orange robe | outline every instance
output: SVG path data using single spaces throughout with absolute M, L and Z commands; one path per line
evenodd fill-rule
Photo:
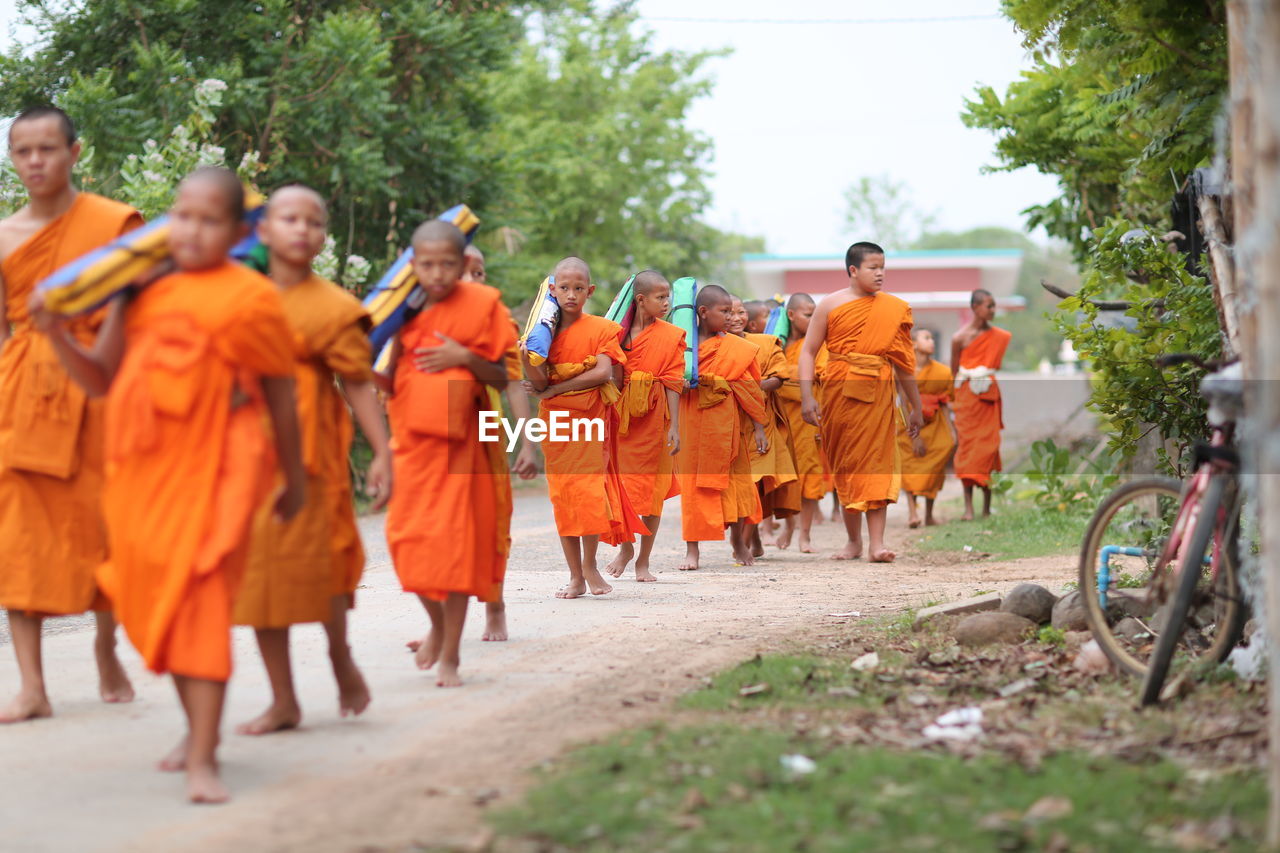
M 228 680 L 231 670 L 231 630 L 233 603 L 247 557 L 252 516 L 272 489 L 275 465 L 261 378 L 293 376 L 291 337 L 276 286 L 261 275 L 230 261 L 213 269 L 168 275 L 144 289 L 126 311 L 126 351 L 107 399 L 106 480 L 102 502 L 110 541 L 110 557 L 97 576 L 130 638 L 151 670 L 216 681 Z
M 798 513 L 801 507 L 801 486 L 797 473 L 788 419 L 775 391 L 765 394 L 766 410 L 769 415 L 764 426 L 770 449 L 761 455 L 751 442 L 751 462 L 753 479 L 757 484 L 762 506 L 762 517 L 784 517 Z M 758 346 L 757 363 L 762 381 L 772 378 L 786 378 L 786 359 L 781 341 L 775 334 L 747 333 L 744 338 Z
M 635 337 L 626 353 L 624 386 L 618 404 L 619 424 L 617 456 L 620 475 L 630 503 L 642 516 L 661 516 L 664 502 L 670 493 L 673 482 L 674 461 L 666 442 L 671 420 L 666 391 L 683 391 L 685 332 L 664 320 L 656 320 Z
M 954 449 L 955 442 L 945 409 L 952 397 L 952 375 L 950 369 L 939 361 L 932 359 L 915 372 L 923 409 L 924 424 L 918 436 L 927 449 L 924 457 L 916 456 L 912 440 L 908 436 L 904 424 L 900 425 L 898 436 L 899 455 L 902 461 L 902 488 L 909 493 L 935 499 L 944 484 L 947 465 Z
M 755 440 L 753 424 L 767 422 L 765 400 L 759 386 L 758 346 L 734 335 L 724 334 L 703 339 L 699 347 L 699 387 L 685 391 L 680 400 L 680 449 L 675 463 L 682 506 L 683 541 L 722 541 L 726 526 L 739 520 L 758 524 L 763 512 L 751 472 L 750 452 Z
M 633 541 L 635 535 L 648 533 L 629 500 L 617 468 L 617 411 L 615 405 L 621 396 L 612 380 L 594 388 L 564 393 L 542 400 L 538 414 L 554 431 L 553 414 L 570 437 L 577 428 L 577 436 L 568 441 L 549 438 L 542 443 L 549 493 L 559 536 L 599 536 L 607 545 Z M 550 348 L 547 362 L 550 384 L 566 381 L 596 366 L 599 355 L 608 356 L 613 364 L 626 364 L 627 359 L 620 346 L 620 326 L 602 317 L 584 314 L 568 328 L 559 331 Z M 602 439 L 593 423 L 597 420 L 605 425 Z
M 986 487 L 991 483 L 991 472 L 1002 470 L 1000 454 L 1000 431 L 1003 427 L 1001 393 L 995 377 L 991 375 L 988 388 L 980 393 L 973 392 L 970 381 L 962 381 L 955 391 L 954 415 L 958 441 L 954 469 L 961 482 Z M 979 368 L 999 369 L 1012 336 L 1007 330 L 990 327 L 975 338 L 960 354 L 960 370 Z
M 777 393 L 780 404 L 787 419 L 791 434 L 795 456 L 795 465 L 803 499 L 820 500 L 832 487 L 821 440 L 819 428 L 804 421 L 801 411 L 801 396 L 798 378 L 799 359 L 804 343 L 804 337 L 788 343 L 784 351 L 785 361 L 784 383 Z M 815 360 L 815 375 L 820 376 L 827 363 L 828 353 L 824 344 Z M 821 401 L 821 387 L 815 383 L 815 393 Z
M 439 333 L 455 339 L 485 361 L 498 362 L 515 343 L 514 324 L 497 288 L 461 280 L 447 297 L 425 308 L 399 331 L 403 355 L 396 364 L 392 397 L 388 405 L 392 434 L 394 487 L 387 518 L 387 542 L 404 591 L 443 601 L 451 593 L 468 594 L 488 603 L 499 596 L 510 548 L 511 491 L 502 430 L 498 441 L 479 441 L 479 412 L 490 409 L 493 400 L 471 371 L 460 366 L 429 374 L 414 367 L 413 349 L 440 345 Z
M 0 266 L 5 292 L 6 321 L 13 331 L 0 356 L 0 608 L 50 614 L 70 614 L 110 607 L 97 593 L 93 572 L 108 554 L 100 504 L 103 473 L 103 401 L 89 400 L 63 369 L 48 339 L 35 330 L 26 306 L 35 286 L 53 271 L 143 223 L 132 207 L 81 191 L 68 211 L 17 248 Z M 69 319 L 68 328 L 81 342 L 92 342 L 102 314 Z
M 274 519 L 274 500 L 265 501 L 255 518 L 250 556 L 236 604 L 235 622 L 257 628 L 281 628 L 293 624 L 328 620 L 333 596 L 353 596 L 366 560 L 356 524 L 348 456 L 354 433 L 351 417 L 336 380 L 371 382 L 372 351 L 366 335 L 370 320 L 359 300 L 333 283 L 314 276 L 280 292 L 292 333 L 296 389 L 303 459 L 307 472 L 307 502 L 296 517 L 283 526 Z
M 891 294 L 883 292 L 854 299 L 833 309 L 829 314 L 826 341 L 829 351 L 829 361 L 822 374 L 821 431 L 839 500 L 847 510 L 864 511 L 877 509 L 896 501 L 900 487 L 900 465 L 896 435 L 898 419 L 894 365 L 915 373 L 914 350 L 911 341 L 912 315 L 907 302 Z

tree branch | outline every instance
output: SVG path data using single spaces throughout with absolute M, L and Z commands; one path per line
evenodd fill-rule
M 1102 300 L 1084 299 L 1083 301 L 1092 305 L 1099 310 L 1110 311 L 1126 311 L 1134 307 L 1134 303 L 1128 301 L 1114 300 Z M 1061 299 L 1078 298 L 1077 294 L 1066 290 L 1042 279 L 1041 286 L 1051 294 Z M 1163 311 L 1165 307 L 1165 299 L 1154 299 L 1140 304 L 1142 307 L 1159 311 Z

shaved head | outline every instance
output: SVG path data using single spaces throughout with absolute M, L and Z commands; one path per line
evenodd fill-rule
M 454 223 L 436 219 L 422 223 L 414 232 L 411 239 L 411 246 L 416 246 L 427 243 L 448 243 L 454 248 L 460 258 L 464 256 L 467 243 L 465 235 Z
M 985 303 L 989 299 L 994 301 L 994 297 L 988 290 L 982 289 L 976 289 L 971 293 L 970 305 L 971 309 L 979 306 Z
M 51 118 L 55 120 L 69 147 L 77 141 L 77 134 L 74 124 L 68 114 L 62 110 L 51 105 L 37 105 L 25 109 L 14 118 L 9 127 L 9 133 L 11 139 L 13 127 L 23 122 Z
M 233 219 L 238 220 L 243 218 L 245 211 L 245 198 L 244 187 L 237 175 L 228 168 L 214 166 L 203 166 L 190 173 L 178 186 L 179 193 L 185 187 L 199 184 L 211 186 L 224 196 Z
M 787 308 L 800 308 L 806 306 L 814 306 L 815 302 L 811 296 L 805 293 L 795 293 L 790 296 L 785 304 Z
M 709 307 L 715 307 L 732 301 L 731 295 L 722 287 L 712 284 L 699 286 L 696 302 L 696 308 Z
M 767 316 L 772 309 L 774 303 L 768 302 L 761 300 L 752 300 L 743 304 L 748 314 L 748 317 L 751 322 L 757 322 L 761 316 Z
M 637 274 L 633 282 L 634 291 L 638 294 L 647 294 L 657 287 L 661 286 L 665 286 L 669 287 L 669 283 L 663 275 L 655 270 L 647 269 Z
M 302 184 L 291 184 L 279 188 L 269 196 L 267 204 L 268 214 L 273 204 L 290 199 L 306 199 L 315 204 L 322 214 L 327 223 L 329 215 L 327 203 L 320 193 L 309 187 Z
M 589 267 L 586 262 L 579 258 L 574 256 L 570 256 L 563 259 L 557 263 L 553 271 L 553 275 L 558 275 L 562 273 L 571 270 L 578 272 L 586 277 L 587 281 L 591 282 L 591 275 Z
M 464 255 L 478 259 L 482 261 L 484 260 L 484 256 L 481 250 L 472 243 L 468 243 L 464 251 Z

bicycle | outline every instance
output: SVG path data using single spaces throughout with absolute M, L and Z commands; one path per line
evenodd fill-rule
M 1246 614 L 1238 577 L 1239 457 L 1233 445 L 1235 423 L 1242 406 L 1242 382 L 1239 364 L 1208 363 L 1190 354 L 1172 354 L 1156 359 L 1161 369 L 1188 363 L 1210 372 L 1201 382 L 1201 393 L 1209 402 L 1210 442 L 1195 445 L 1192 474 L 1185 484 L 1169 478 L 1143 478 L 1121 485 L 1100 504 L 1086 528 L 1079 567 L 1079 587 L 1089 628 L 1105 654 L 1121 670 L 1143 678 L 1141 705 L 1158 702 L 1171 665 L 1192 674 L 1224 660 L 1240 639 Z

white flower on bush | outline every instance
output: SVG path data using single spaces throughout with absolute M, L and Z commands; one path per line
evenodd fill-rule
M 354 291 L 360 290 L 367 280 L 372 269 L 371 263 L 362 256 L 352 254 L 348 256 L 342 284 L 346 289 Z
M 202 81 L 195 87 L 195 95 L 197 99 L 203 100 L 211 104 L 216 105 L 220 103 L 221 99 L 221 93 L 227 90 L 228 86 L 224 81 L 214 78 L 210 78 Z

